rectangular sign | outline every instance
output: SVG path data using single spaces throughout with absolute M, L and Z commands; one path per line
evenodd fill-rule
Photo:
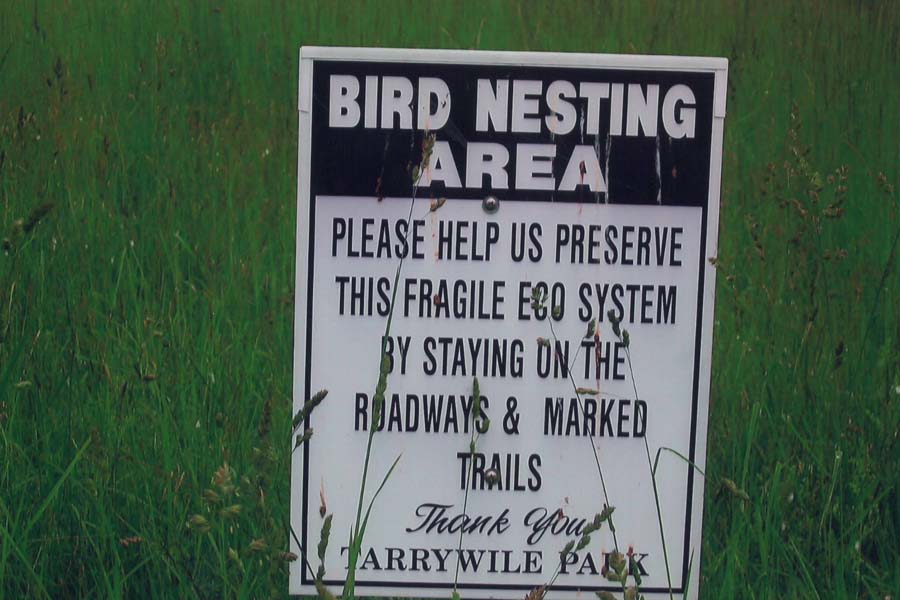
M 325 584 L 338 594 L 348 573 L 348 538 L 353 529 L 370 428 L 375 427 L 364 507 L 398 456 L 396 468 L 374 503 L 356 573 L 356 595 L 448 598 L 455 588 L 465 598 L 521 598 L 535 587 L 551 583 L 554 596 L 574 598 L 585 592 L 623 589 L 607 577 L 621 552 L 649 598 L 695 597 L 698 591 L 715 280 L 715 268 L 727 63 L 726 59 L 572 54 L 330 48 L 302 48 L 300 66 L 296 307 L 293 405 L 296 413 L 317 390 L 328 389 L 327 397 L 298 428 L 314 434 L 292 452 L 291 550 L 300 556 L 289 573 L 291 594 L 313 594 L 323 517 L 333 515 L 331 539 L 324 556 Z M 383 338 L 389 366 L 381 419 L 373 419 Z M 583 542 L 584 529 L 607 504 L 616 510 Z M 662 447 L 655 476 L 659 513 L 650 466 Z M 476 377 L 483 411 L 478 412 L 473 389 Z

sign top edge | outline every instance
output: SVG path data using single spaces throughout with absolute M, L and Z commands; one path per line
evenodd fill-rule
M 417 62 L 452 63 L 521 66 L 555 66 L 622 69 L 637 68 L 664 70 L 728 71 L 728 59 L 723 57 L 621 54 L 477 50 L 344 47 L 330 46 L 302 46 L 300 50 L 301 60 L 320 59 L 343 61 L 373 61 L 412 63 Z

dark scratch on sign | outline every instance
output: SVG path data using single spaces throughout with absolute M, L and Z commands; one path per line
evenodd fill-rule
M 605 200 L 606 204 L 611 202 L 611 190 L 612 184 L 610 178 L 610 159 L 612 144 L 612 139 L 608 132 L 606 138 L 605 168 L 604 178 L 606 179 L 607 189 Z
M 385 143 L 383 151 L 381 168 L 380 173 L 376 180 L 375 194 L 378 202 L 381 202 L 384 198 L 382 187 L 385 165 L 390 142 L 390 134 L 388 134 L 385 139 Z
M 656 139 L 655 168 L 657 184 L 657 199 L 656 197 L 657 204 L 662 204 L 662 181 L 661 168 L 660 145 L 660 138 L 657 134 Z

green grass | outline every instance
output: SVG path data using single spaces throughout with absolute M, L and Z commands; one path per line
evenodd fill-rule
M 500 2 L 183 3 L 7 2 L 0 9 L 0 236 L 10 238 L 0 261 L 0 597 L 260 597 L 285 595 L 289 470 L 297 118 L 297 51 L 301 44 L 360 45 L 715 55 L 731 59 L 724 164 L 719 272 L 701 594 L 705 598 L 883 598 L 900 590 L 900 268 L 897 245 L 900 172 L 900 5 L 890 2 L 753 2 L 554 3 Z M 232 466 L 238 495 L 229 492 L 229 472 L 219 472 L 220 505 L 243 507 L 209 514 L 209 524 L 189 530 L 184 524 L 206 505 L 202 493 L 223 461 Z M 822 216 L 840 184 L 848 187 L 840 218 Z M 54 208 L 32 228 L 28 215 L 48 201 Z M 750 496 L 745 503 L 721 483 L 725 477 Z M 847 181 L 827 178 L 845 165 Z

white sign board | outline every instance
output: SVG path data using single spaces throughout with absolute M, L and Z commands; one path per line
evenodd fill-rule
M 369 430 L 376 425 L 365 505 L 398 455 L 399 463 L 375 502 L 358 565 L 356 595 L 448 598 L 455 587 L 464 598 L 518 598 L 555 577 L 552 595 L 571 598 L 598 590 L 622 590 L 603 576 L 613 551 L 629 552 L 646 598 L 668 598 L 668 577 L 677 597 L 697 597 L 704 481 L 699 471 L 671 452 L 662 453 L 656 475 L 669 571 L 668 575 L 648 458 L 666 447 L 705 468 L 715 274 L 710 260 L 716 253 L 727 64 L 725 59 L 495 52 L 305 48 L 301 49 L 294 395 L 294 412 L 319 389 L 329 394 L 300 427 L 315 433 L 293 452 L 291 512 L 293 562 L 290 593 L 312 594 L 323 509 L 334 518 L 325 560 L 325 583 L 338 594 L 347 575 L 349 534 L 353 527 Z M 382 421 L 372 423 L 382 337 L 393 296 L 393 316 L 387 344 L 390 366 Z M 614 507 L 615 535 L 606 522 L 586 546 L 560 559 L 560 552 L 607 503 Z M 472 449 L 473 429 L 484 430 L 486 421 L 472 413 L 475 376 L 490 425 Z M 547 297 L 544 308 L 532 309 L 534 290 Z M 631 339 L 614 334 L 609 312 Z

